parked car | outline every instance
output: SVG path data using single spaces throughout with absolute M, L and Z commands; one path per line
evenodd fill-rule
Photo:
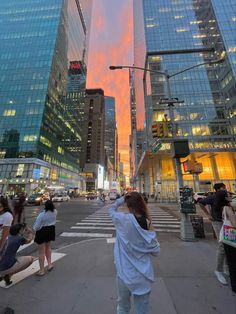
M 53 202 L 58 202 L 69 201 L 70 199 L 70 197 L 66 194 L 57 194 L 59 195 L 55 195 L 52 199 Z
M 90 200 L 97 199 L 97 194 L 93 192 L 88 192 L 85 196 L 87 200 Z
M 27 202 L 28 205 L 41 205 L 41 204 L 43 200 L 43 194 L 33 194 L 29 196 Z
M 196 203 L 202 199 L 208 196 L 209 193 L 207 192 L 194 192 L 193 197 L 193 198 Z

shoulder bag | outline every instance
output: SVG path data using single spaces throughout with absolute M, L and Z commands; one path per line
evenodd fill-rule
M 236 248 L 236 228 L 232 226 L 232 225 L 229 219 L 227 218 L 226 213 L 225 207 L 224 206 L 223 213 L 223 225 L 221 229 L 219 237 L 219 241 Z

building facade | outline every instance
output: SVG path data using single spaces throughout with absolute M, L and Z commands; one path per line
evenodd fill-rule
M 1 171 L 2 191 L 7 191 L 9 183 L 14 188 L 14 183 L 19 190 L 30 192 L 36 180 L 48 180 L 50 184 L 54 183 L 69 186 L 77 186 L 80 179 L 79 174 L 79 156 L 77 151 L 73 151 L 67 143 L 70 138 L 81 142 L 81 136 L 78 124 L 74 122 L 68 110 L 67 101 L 68 71 L 70 67 L 70 62 L 77 60 L 83 61 L 85 57 L 86 26 L 83 16 L 79 0 L 63 0 L 47 1 L 29 0 L 21 1 L 11 0 L 0 2 L 0 37 L 1 41 L 0 52 L 1 58 L 0 71 L 1 91 L 0 89 L 1 108 L 0 141 Z M 20 159 L 19 170 L 22 174 L 15 177 L 15 162 Z M 49 173 L 43 169 L 40 161 L 47 163 Z M 37 172 L 37 179 L 30 175 Z M 29 160 L 33 162 L 29 166 Z M 28 171 L 28 167 L 33 171 Z
M 116 120 L 115 101 L 115 97 L 105 96 L 105 141 L 104 141 L 106 153 L 111 162 L 113 166 L 113 170 L 115 167 L 115 152 L 116 148 L 115 144 L 116 138 Z
M 144 28 L 144 40 L 146 47 L 146 58 L 143 67 L 147 67 L 154 71 L 166 72 L 170 75 L 181 72 L 166 81 L 165 76 L 152 71 L 144 87 L 146 120 L 149 133 L 151 121 L 156 121 L 160 126 L 164 124 L 164 129 L 159 132 L 158 136 L 162 142 L 162 146 L 157 154 L 153 156 L 147 153 L 139 169 L 139 174 L 150 178 L 144 180 L 148 186 L 148 190 L 164 200 L 176 199 L 176 179 L 174 161 L 170 154 L 171 145 L 174 139 L 188 139 L 191 154 L 186 158 L 202 164 L 204 170 L 200 173 L 191 174 L 185 173 L 184 184 L 191 186 L 196 190 L 208 191 L 216 181 L 224 181 L 229 189 L 233 190 L 236 174 L 235 110 L 236 106 L 236 94 L 235 57 L 236 37 L 232 35 L 235 30 L 235 1 L 229 0 L 224 4 L 220 1 L 202 0 L 174 2 L 169 0 L 143 0 L 138 11 L 136 8 L 135 25 L 139 24 L 138 19 L 142 16 Z M 162 100 L 171 97 L 179 99 L 172 109 Z M 218 60 L 223 52 L 226 54 L 224 63 L 215 64 L 209 64 L 210 61 Z M 135 62 L 142 62 L 144 57 L 137 53 Z M 206 64 L 187 71 L 180 71 L 202 63 Z M 167 130 L 165 122 L 171 122 L 171 129 Z M 206 51 L 209 47 L 213 47 L 215 51 Z M 140 51 L 138 43 L 135 50 Z M 150 120 L 150 112 L 154 114 Z
M 98 186 L 98 181 L 101 182 L 101 174 L 104 179 L 105 152 L 104 142 L 105 134 L 105 110 L 104 91 L 101 89 L 86 89 L 85 106 L 84 115 L 84 119 L 82 137 L 83 138 L 82 143 L 81 166 L 84 176 L 87 177 L 87 191 L 94 191 L 98 189 L 104 189 L 100 183 Z

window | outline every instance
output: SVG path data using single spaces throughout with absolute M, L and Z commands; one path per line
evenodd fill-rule
M 25 135 L 23 139 L 23 141 L 27 142 L 31 142 L 36 140 L 37 138 L 37 136 L 35 135 Z
M 21 177 L 22 176 L 24 171 L 24 166 L 26 165 L 22 164 L 20 164 L 17 166 L 16 177 Z
M 15 116 L 16 112 L 16 110 L 14 109 L 8 109 L 10 110 L 6 110 L 3 112 L 3 116 Z
M 62 154 L 63 156 L 64 154 L 64 149 L 62 147 L 58 146 L 58 153 Z
M 52 145 L 52 144 L 46 137 L 42 136 L 40 136 L 40 142 L 46 146 L 49 147 L 53 146 Z

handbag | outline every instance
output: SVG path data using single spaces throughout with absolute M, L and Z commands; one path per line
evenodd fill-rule
M 236 248 L 236 228 L 232 226 L 232 225 L 229 219 L 228 220 L 226 215 L 225 208 L 224 206 L 223 213 L 223 224 L 220 233 L 219 238 L 219 242 L 229 245 Z

